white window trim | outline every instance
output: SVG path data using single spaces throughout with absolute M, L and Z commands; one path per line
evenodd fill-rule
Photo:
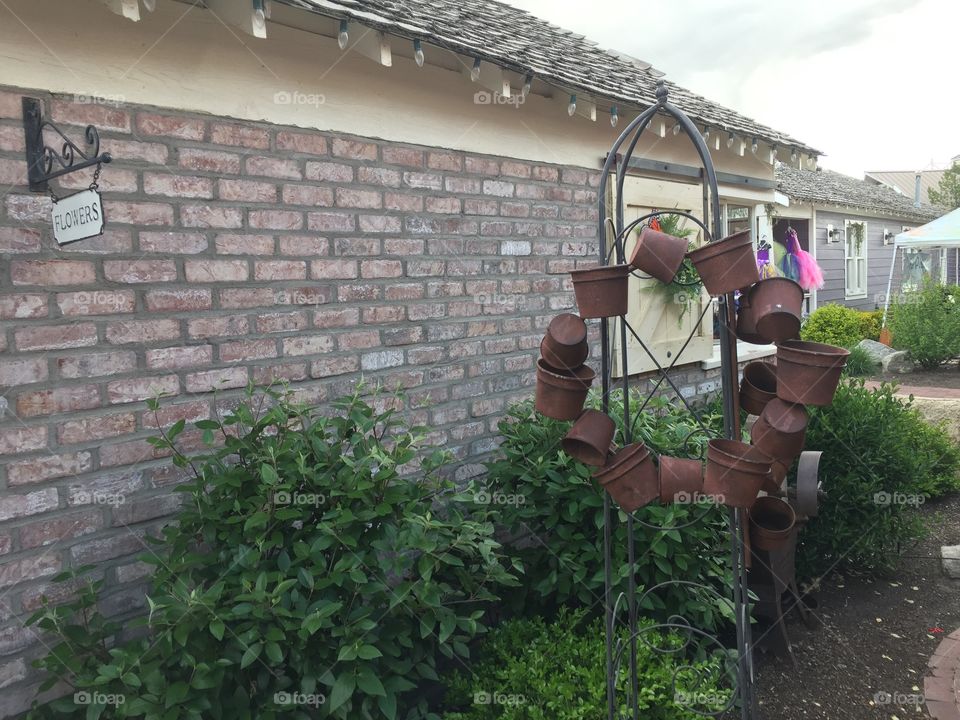
M 869 259 L 868 255 L 869 239 L 869 223 L 865 220 L 858 220 L 844 219 L 844 239 L 843 243 L 844 255 L 844 296 L 846 300 L 854 300 L 867 298 L 869 293 Z M 862 224 L 864 229 L 863 236 L 862 250 L 863 250 L 862 256 L 865 268 L 864 281 L 864 286 L 861 292 L 850 293 L 849 281 L 847 270 L 848 264 L 851 259 L 859 258 L 859 256 L 851 255 L 847 255 L 848 241 L 851 224 Z

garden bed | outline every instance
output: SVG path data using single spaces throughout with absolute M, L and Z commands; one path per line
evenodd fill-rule
M 943 365 L 933 370 L 920 370 L 907 374 L 892 374 L 878 373 L 871 376 L 869 380 L 895 382 L 905 386 L 956 389 L 960 389 L 960 364 L 955 361 Z

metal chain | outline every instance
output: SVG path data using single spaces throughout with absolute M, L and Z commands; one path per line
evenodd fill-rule
M 89 187 L 90 190 L 98 190 L 98 180 L 102 170 L 102 163 L 98 163 L 92 179 L 92 181 Z

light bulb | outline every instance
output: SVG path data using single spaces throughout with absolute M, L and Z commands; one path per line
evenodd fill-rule
M 709 142 L 709 141 L 711 134 L 709 127 L 705 127 L 703 134 L 704 143 L 705 142 Z
M 341 19 L 339 27 L 338 44 L 341 50 L 346 48 L 349 40 L 348 25 L 348 21 Z
M 568 115 L 573 116 L 576 111 L 576 95 L 571 93 L 567 109 Z
M 481 70 L 481 62 L 478 57 L 474 62 L 471 71 L 471 80 L 475 82 L 479 79 Z
M 421 41 L 417 38 L 414 42 L 414 55 L 416 63 L 419 67 L 422 67 L 424 63 L 424 54 L 422 48 Z
M 730 133 L 726 142 L 726 146 L 728 149 L 733 147 L 734 141 L 734 134 Z
M 524 97 L 530 92 L 532 85 L 533 75 L 528 73 L 525 77 L 524 82 L 522 88 L 522 93 Z
M 758 139 L 754 138 L 751 145 L 751 150 L 754 154 L 757 152 L 758 148 Z
M 618 110 L 617 106 L 613 105 L 615 106 L 611 106 L 610 113 L 610 123 L 612 127 L 616 127 L 618 123 L 619 119 Z

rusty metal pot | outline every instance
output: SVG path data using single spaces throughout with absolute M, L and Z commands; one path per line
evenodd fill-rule
M 628 285 L 630 265 L 622 265 L 604 266 L 580 270 L 570 271 L 576 301 L 582 318 L 599 318 L 626 315 L 628 307 Z
M 589 366 L 584 365 L 572 371 L 561 372 L 547 366 L 541 358 L 537 363 L 537 379 L 535 395 L 535 409 L 544 415 L 559 420 L 575 420 L 581 413 L 591 384 L 596 374 Z
M 758 282 L 760 278 L 749 230 L 744 230 L 715 242 L 710 243 L 688 253 L 708 293 L 713 296 L 722 295 Z
M 790 340 L 779 344 L 777 352 L 777 395 L 786 402 L 820 406 L 829 405 L 832 401 L 849 353 L 846 349 L 821 343 Z
M 659 494 L 658 471 L 649 450 L 641 441 L 625 447 L 614 455 L 605 467 L 595 472 L 594 477 L 625 512 L 632 512 L 658 498 Z
M 751 443 L 772 457 L 785 463 L 797 457 L 803 449 L 808 418 L 808 412 L 803 405 L 788 403 L 778 398 L 776 398 L 767 403 L 758 419 L 750 429 Z
M 767 340 L 758 334 L 756 327 L 756 316 L 754 310 L 751 306 L 748 291 L 743 291 L 740 296 L 737 315 L 736 336 L 738 339 L 748 343 L 762 345 L 767 344 Z
M 589 346 L 587 340 L 587 327 L 583 320 L 575 314 L 563 313 L 552 319 L 540 346 L 541 356 L 547 365 L 555 369 L 566 370 L 577 368 L 582 365 L 589 355 Z
M 760 415 L 767 403 L 777 397 L 777 370 L 774 365 L 761 361 L 753 361 L 744 366 L 739 396 L 741 407 L 747 412 L 753 415 Z
M 577 420 L 561 442 L 564 451 L 581 462 L 589 465 L 602 466 L 606 463 L 607 457 L 615 431 L 615 422 L 604 413 L 596 410 L 587 409 Z
M 630 265 L 642 272 L 652 276 L 661 282 L 667 284 L 672 282 L 683 261 L 688 249 L 688 241 L 653 229 L 647 226 L 641 232 L 629 261 Z
M 666 504 L 676 502 L 693 502 L 703 489 L 703 463 L 698 459 L 678 458 L 661 455 L 659 461 L 660 502 Z
M 706 470 L 704 480 L 704 494 L 713 498 L 717 503 L 732 507 L 748 508 L 752 505 L 764 483 L 770 475 L 773 459 L 757 448 L 742 442 L 724 439 L 711 439 L 708 444 Z
M 749 303 L 755 324 L 756 333 L 770 343 L 777 343 L 799 337 L 804 291 L 795 281 L 784 277 L 775 277 L 762 280 L 754 285 L 749 292 Z
M 750 510 L 750 537 L 753 548 L 764 550 L 775 550 L 786 543 L 796 524 L 796 513 L 788 502 L 776 497 L 766 496 L 757 499 Z

